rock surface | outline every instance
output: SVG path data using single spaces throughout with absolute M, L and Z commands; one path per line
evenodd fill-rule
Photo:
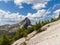
M 60 45 L 60 20 L 53 23 L 50 23 L 50 27 L 47 28 L 46 31 L 40 33 L 35 36 L 28 41 L 26 41 L 27 45 Z
M 18 40 L 13 43 L 12 45 L 19 45 L 24 42 L 25 42 L 25 38 L 22 38 Z
M 14 35 L 14 33 L 19 29 L 17 28 L 22 28 L 22 27 L 26 28 L 31 25 L 31 23 L 28 17 L 27 16 L 24 20 L 16 24 L 9 25 L 9 24 L 4 25 L 0 26 L 0 34 L 1 36 L 2 32 L 4 32 L 9 35 L 10 34 Z
M 17 44 L 15 45 L 19 45 L 24 42 L 26 42 L 27 45 L 60 45 L 60 20 L 58 21 L 56 21 L 52 23 L 50 23 L 42 27 L 42 29 L 47 28 L 46 31 L 44 31 L 40 33 L 37 34 L 33 37 L 28 40 L 24 39 L 24 41 L 22 38 L 21 40 L 23 40 L 23 41 L 23 42 L 19 40 L 15 41 L 13 44 L 13 45 Z M 29 38 L 31 34 L 29 34 L 27 38 Z M 33 35 L 35 32 L 32 32 Z M 48 27 L 46 26 L 51 25 Z
M 24 27 L 27 28 L 29 26 L 31 26 L 31 23 L 28 17 L 27 17 L 22 21 L 20 22 L 20 26 L 21 24 L 20 28 Z

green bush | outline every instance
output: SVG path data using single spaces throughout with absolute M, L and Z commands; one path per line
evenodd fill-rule
M 11 41 L 10 43 L 8 36 L 4 33 L 3 33 L 1 38 L 2 40 L 1 44 L 4 45 L 11 45 Z
M 32 26 L 27 28 L 23 28 L 21 29 L 19 28 L 16 32 L 15 36 L 11 37 L 13 36 L 8 36 L 4 33 L 3 33 L 1 38 L 0 39 L 0 45 L 11 45 L 13 42 L 14 41 L 23 37 L 27 37 L 28 34 L 36 30 L 38 33 L 44 30 L 41 30 L 41 27 L 49 23 L 53 22 L 57 20 L 60 20 L 60 18 L 52 18 L 51 21 L 47 20 L 49 21 L 45 21 L 39 22 Z M 48 26 L 50 26 L 49 24 Z

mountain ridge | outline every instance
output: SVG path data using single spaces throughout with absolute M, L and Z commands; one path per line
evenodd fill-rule
M 18 29 L 19 28 L 24 28 L 22 27 L 26 28 L 27 28 L 27 27 L 32 25 L 29 18 L 27 16 L 25 19 L 18 23 L 10 25 L 11 24 L 8 24 L 0 26 L 0 32 L 5 32 L 10 33 L 14 32 L 15 33 Z

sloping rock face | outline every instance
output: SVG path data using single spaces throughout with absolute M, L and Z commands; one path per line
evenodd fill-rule
M 22 27 L 26 28 L 31 25 L 31 23 L 29 19 L 29 18 L 26 17 L 24 20 L 16 24 L 8 25 L 10 24 L 0 26 L 0 33 L 1 31 L 0 36 L 2 33 L 3 32 L 4 32 L 9 35 L 10 34 L 14 35 L 15 33 L 18 29 L 19 28 L 24 28 Z
M 38 34 L 32 38 L 30 40 L 26 41 L 27 45 L 60 45 L 60 20 L 58 21 L 57 21 L 53 23 L 50 24 L 50 27 L 47 28 L 46 31 L 42 32 Z M 52 24 L 54 25 L 51 25 Z
M 26 17 L 21 23 L 20 21 L 20 26 L 21 24 L 20 28 L 24 27 L 27 28 L 29 26 L 31 26 L 31 23 L 28 17 Z

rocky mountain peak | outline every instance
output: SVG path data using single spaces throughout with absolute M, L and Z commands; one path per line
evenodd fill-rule
M 2 32 L 4 32 L 8 35 L 14 35 L 16 31 L 20 28 L 24 28 L 22 27 L 27 28 L 30 26 L 31 26 L 31 22 L 29 18 L 27 16 L 25 19 L 18 23 L 10 25 L 8 24 L 1 26 L 0 27 L 0 34 L 1 36 Z
M 21 28 L 24 27 L 26 28 L 31 25 L 31 22 L 29 18 L 27 16 L 20 24 L 22 25 L 20 26 Z

